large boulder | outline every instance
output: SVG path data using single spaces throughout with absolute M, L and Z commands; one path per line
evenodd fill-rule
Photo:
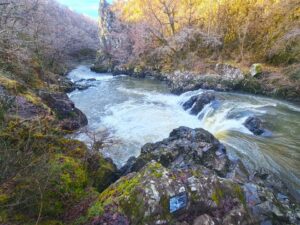
M 144 218 L 149 215 L 164 215 L 168 212 L 166 219 L 159 217 L 159 221 L 163 224 L 174 224 L 177 220 L 176 215 L 174 220 L 173 213 L 178 214 L 176 208 L 182 205 L 190 207 L 189 191 L 196 191 L 192 195 L 206 196 L 210 195 L 202 189 L 200 190 L 193 186 L 188 188 L 179 182 L 186 179 L 193 183 L 195 178 L 190 178 L 188 174 L 191 172 L 195 177 L 200 174 L 205 177 L 200 183 L 204 186 L 215 190 L 214 183 L 207 183 L 203 180 L 207 180 L 215 179 L 234 184 L 233 189 L 225 189 L 227 194 L 234 190 L 239 194 L 239 198 L 248 211 L 252 213 L 255 222 L 244 219 L 242 224 L 255 224 L 259 223 L 268 224 L 295 224 L 299 223 L 298 215 L 300 211 L 298 204 L 294 201 L 294 197 L 287 187 L 274 175 L 270 171 L 264 170 L 255 172 L 247 170 L 240 160 L 229 160 L 224 147 L 215 137 L 208 132 L 202 129 L 192 129 L 185 127 L 181 127 L 171 132 L 170 136 L 162 141 L 155 143 L 149 143 L 142 147 L 141 155 L 137 158 L 130 158 L 127 163 L 120 171 L 123 175 L 130 173 L 108 189 L 108 193 L 120 193 L 114 192 L 113 188 L 124 187 L 125 184 L 132 188 L 131 182 L 125 183 L 126 179 L 130 179 L 145 170 L 152 174 L 156 179 L 151 177 L 150 182 L 143 187 L 138 186 L 137 191 L 155 187 L 155 191 L 148 191 L 156 195 L 162 205 L 171 211 L 152 211 L 142 216 L 140 211 L 133 209 L 128 211 L 124 211 L 117 206 L 118 212 L 123 212 L 120 217 L 125 218 L 135 224 L 132 217 Z M 189 224 L 200 224 L 205 220 L 219 224 L 236 223 L 230 213 L 228 219 L 222 218 L 223 223 L 220 223 L 220 217 L 215 218 L 214 213 L 211 213 L 209 209 L 202 211 L 202 206 L 206 208 L 206 200 L 201 199 L 201 207 L 197 207 L 187 208 L 187 211 L 179 211 L 179 215 L 183 215 L 188 214 L 187 218 L 192 219 L 185 222 Z M 140 205 L 144 211 L 155 209 L 163 206 L 150 206 L 148 200 L 147 192 L 140 195 L 146 198 L 138 197 L 133 200 L 128 200 L 128 204 L 135 204 Z M 161 192 L 170 190 L 169 186 L 163 186 L 164 182 L 172 185 L 172 179 L 163 175 L 170 173 L 171 170 L 172 176 L 178 183 L 175 183 L 182 192 L 178 191 L 172 192 L 167 197 L 167 201 L 164 197 L 163 203 L 160 196 L 164 196 L 167 194 Z M 112 207 L 106 208 L 106 198 L 99 201 L 97 206 L 101 208 L 103 215 L 107 216 L 113 214 L 111 211 Z M 223 194 L 223 186 L 220 193 L 212 196 L 217 201 Z M 133 186 L 148 179 L 143 176 L 142 181 L 133 179 Z M 134 191 L 126 194 L 130 199 L 131 194 L 139 196 L 139 192 Z M 227 206 L 232 205 L 230 193 Z M 244 215 L 237 209 L 235 212 L 239 215 Z M 151 217 L 151 221 L 157 221 L 158 218 Z M 173 174 L 180 174 L 179 178 Z M 151 160 L 159 162 L 155 164 Z M 176 198 L 172 201 L 172 196 Z M 153 196 L 148 198 L 153 200 Z M 120 203 L 121 207 L 125 203 Z
M 215 100 L 215 96 L 214 93 L 210 92 L 205 92 L 201 94 L 196 96 L 192 96 L 188 101 L 183 104 L 183 108 L 186 110 L 190 109 L 190 113 L 194 115 L 196 115 L 200 112 L 201 112 L 205 105 L 209 104 L 210 103 Z
M 45 103 L 46 104 L 55 112 L 57 117 L 62 121 L 61 126 L 63 129 L 72 131 L 80 128 L 88 124 L 88 122 L 87 118 L 80 110 L 76 108 L 74 104 L 65 93 L 53 93 L 44 91 L 40 91 L 39 95 Z
M 173 130 L 168 138 L 156 143 L 149 143 L 143 146 L 139 157 L 135 160 L 131 158 L 123 171 L 126 173 L 139 170 L 151 160 L 155 160 L 164 166 L 171 169 L 178 168 L 184 168 L 202 166 L 213 170 L 222 176 L 225 176 L 228 171 L 229 161 L 224 147 L 214 136 L 204 129 L 193 129 L 185 127 L 180 127 L 180 128 Z
M 152 161 L 137 173 L 132 173 L 122 178 L 112 185 L 102 193 L 89 210 L 86 216 L 87 224 L 99 225 L 104 223 L 108 225 L 125 224 L 146 224 L 150 225 L 159 224 L 198 224 L 201 216 L 205 217 L 209 213 L 210 220 L 216 222 L 216 224 L 252 224 L 251 216 L 247 210 L 242 188 L 235 183 L 227 179 L 223 179 L 211 174 L 207 175 L 203 171 L 196 169 L 168 169 L 156 162 Z

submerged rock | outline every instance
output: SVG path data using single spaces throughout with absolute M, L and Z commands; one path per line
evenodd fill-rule
M 205 92 L 201 94 L 196 96 L 192 96 L 188 101 L 183 104 L 183 108 L 186 110 L 191 109 L 190 112 L 191 114 L 196 115 L 200 112 L 201 112 L 205 105 L 209 104 L 210 103 L 215 100 L 215 95 L 211 92 Z
M 76 130 L 88 124 L 88 121 L 86 117 L 80 110 L 76 108 L 74 104 L 68 97 L 65 93 L 52 93 L 44 91 L 41 91 L 39 94 L 43 101 L 55 112 L 57 116 L 62 122 L 61 121 L 61 126 L 63 129 L 73 131 L 71 130 Z
M 86 90 L 91 87 L 95 87 L 93 86 L 95 85 L 91 84 L 97 80 L 94 78 L 90 78 L 92 79 L 81 79 L 75 82 L 74 83 L 74 88 L 80 91 Z
M 270 132 L 263 128 L 263 126 L 262 122 L 259 118 L 251 116 L 252 117 L 246 118 L 248 119 L 244 122 L 244 126 L 254 134 L 257 135 L 263 135 L 265 132 L 267 137 L 268 136 L 271 134 L 269 134 Z

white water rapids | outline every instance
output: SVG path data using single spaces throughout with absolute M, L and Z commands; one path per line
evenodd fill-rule
M 141 147 L 146 143 L 159 141 L 167 137 L 172 130 L 181 126 L 196 128 L 201 127 L 211 132 L 222 142 L 226 145 L 230 157 L 240 157 L 246 165 L 252 169 L 264 167 L 272 170 L 288 181 L 299 191 L 300 183 L 300 139 L 299 135 L 300 129 L 300 107 L 286 102 L 249 95 L 245 95 L 234 93 L 221 93 L 215 92 L 218 101 L 208 105 L 195 117 L 182 109 L 182 104 L 192 96 L 204 91 L 200 90 L 185 93 L 179 96 L 171 94 L 165 84 L 151 79 L 140 79 L 123 76 L 114 77 L 110 74 L 99 74 L 92 72 L 86 66 L 81 66 L 69 73 L 69 79 L 75 80 L 95 78 L 97 81 L 89 81 L 93 86 L 83 91 L 76 90 L 70 94 L 70 98 L 74 101 L 76 106 L 87 115 L 89 122 L 87 129 L 92 136 L 79 131 L 74 137 L 90 144 L 91 139 L 102 138 L 104 131 L 108 131 L 106 142 L 102 151 L 105 156 L 112 158 L 119 168 L 125 163 L 130 156 L 139 156 Z M 272 131 L 272 137 L 265 137 L 255 136 L 242 124 L 250 115 L 256 115 L 264 121 L 268 129 Z

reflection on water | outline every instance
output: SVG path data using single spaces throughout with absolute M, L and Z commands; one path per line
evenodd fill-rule
M 171 95 L 165 84 L 151 79 L 138 79 L 125 76 L 114 77 L 109 74 L 99 74 L 91 72 L 87 67 L 81 66 L 70 73 L 69 77 L 74 81 L 82 79 L 96 78 L 95 86 L 83 91 L 75 91 L 70 94 L 71 98 L 80 109 L 87 115 L 89 122 L 88 130 L 97 133 L 109 128 L 110 134 L 109 139 L 112 144 L 106 146 L 103 150 L 104 155 L 112 158 L 118 166 L 124 164 L 130 156 L 138 156 L 142 145 L 148 142 L 155 142 L 167 137 L 172 130 L 180 126 L 187 126 L 193 128 L 201 127 L 208 130 L 226 145 L 231 157 L 240 157 L 248 167 L 253 168 L 265 167 L 279 174 L 296 188 L 300 189 L 300 107 L 288 103 L 261 97 L 231 93 L 216 93 L 218 101 L 206 106 L 199 115 L 194 116 L 183 110 L 181 104 L 194 95 L 199 94 L 202 90 L 185 93 L 180 96 Z M 255 136 L 242 125 L 249 115 L 256 115 L 264 121 L 266 128 L 272 131 L 272 138 Z M 87 142 L 89 138 L 83 134 L 79 134 L 75 137 Z

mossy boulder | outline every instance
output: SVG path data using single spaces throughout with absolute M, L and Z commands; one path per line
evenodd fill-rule
M 119 178 L 117 168 L 113 162 L 111 161 L 113 160 L 103 158 L 103 157 L 100 153 L 96 152 L 95 153 L 88 155 L 87 161 L 89 178 L 92 183 L 93 187 L 94 187 L 100 192 L 101 192 L 111 184 Z
M 222 179 L 212 174 L 205 174 L 196 170 L 188 169 L 170 170 L 155 162 L 149 162 L 142 170 L 137 173 L 133 173 L 123 177 L 99 195 L 98 200 L 92 205 L 87 214 L 86 219 L 93 224 L 100 224 L 110 215 L 116 214 L 125 221 L 127 221 L 131 224 L 174 224 L 179 221 L 191 224 L 199 216 L 208 212 L 217 222 L 228 221 L 238 223 L 251 222 L 250 216 L 245 207 L 245 203 L 242 190 L 238 185 L 231 181 L 226 179 Z M 179 206 L 175 203 L 179 198 L 184 199 Z M 110 222 L 114 221 L 112 215 Z M 107 223 L 110 224 L 116 224 L 118 223 Z M 174 204 L 176 205 L 174 211 Z
M 256 63 L 257 64 L 253 64 L 250 69 L 250 73 L 252 77 L 254 77 L 262 73 L 263 71 L 263 69 L 262 64 Z

